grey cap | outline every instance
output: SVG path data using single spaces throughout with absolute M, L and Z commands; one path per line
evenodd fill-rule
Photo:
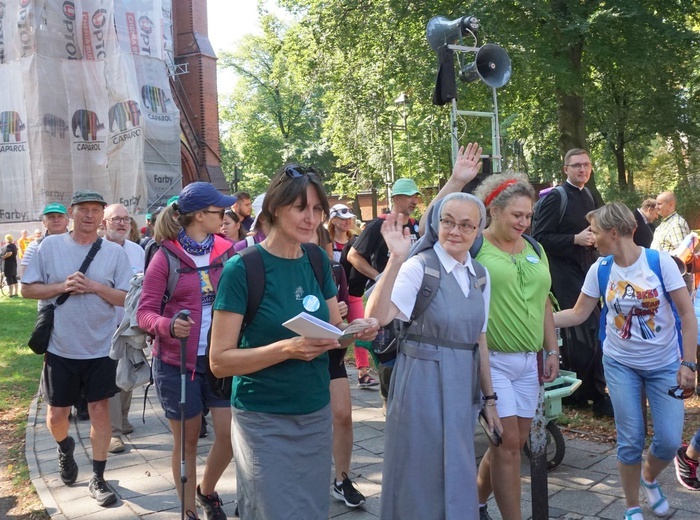
M 71 206 L 78 204 L 89 202 L 97 202 L 103 205 L 103 207 L 107 205 L 102 195 L 95 191 L 91 190 L 78 190 L 73 194 L 71 202 Z

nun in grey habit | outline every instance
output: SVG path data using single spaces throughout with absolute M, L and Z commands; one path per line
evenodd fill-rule
M 479 199 L 470 194 L 454 193 L 435 203 L 427 217 L 426 233 L 410 251 L 410 239 L 402 233 L 403 217 L 391 213 L 382 227 L 382 234 L 390 250 L 389 262 L 367 303 L 366 316 L 377 318 L 382 326 L 397 318 L 410 324 L 402 334 L 388 398 L 380 519 L 385 520 L 453 520 L 475 520 L 479 518 L 474 447 L 474 430 L 477 413 L 481 405 L 481 390 L 485 396 L 493 395 L 485 336 L 490 291 L 487 271 L 469 256 L 468 250 L 485 226 L 485 208 Z M 436 295 L 422 316 L 409 321 L 423 279 L 424 264 L 440 270 L 440 281 Z M 490 426 L 500 431 L 501 426 L 494 406 L 484 406 Z

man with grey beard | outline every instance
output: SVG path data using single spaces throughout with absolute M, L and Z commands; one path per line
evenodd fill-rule
M 145 252 L 141 246 L 127 239 L 131 228 L 129 212 L 122 204 L 111 204 L 105 208 L 103 224 L 105 231 L 105 239 L 121 246 L 127 254 L 133 274 L 144 272 Z M 112 432 L 109 448 L 109 453 L 119 453 L 124 452 L 125 448 L 122 438 L 122 434 L 131 434 L 135 427 L 127 420 L 132 397 L 132 391 L 119 390 L 121 391 L 109 399 L 110 416 Z M 117 323 L 121 323 L 124 312 L 123 307 L 117 307 Z

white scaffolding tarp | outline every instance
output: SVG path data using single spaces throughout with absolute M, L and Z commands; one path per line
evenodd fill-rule
M 110 202 L 122 202 L 133 214 L 142 213 L 181 177 L 179 157 L 179 114 L 169 86 L 168 65 L 173 62 L 171 0 L 2 0 L 0 11 L 0 222 L 16 222 L 36 219 L 45 204 L 55 201 L 68 204 L 74 190 L 83 188 L 96 189 Z M 161 158 L 160 163 L 148 160 L 148 155 Z

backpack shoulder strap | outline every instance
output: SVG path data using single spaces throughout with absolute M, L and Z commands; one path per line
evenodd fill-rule
M 664 295 L 670 306 L 674 317 L 681 358 L 683 355 L 682 335 L 681 326 L 681 321 L 676 307 L 669 293 L 667 292 L 661 270 L 660 261 L 660 254 L 658 250 L 644 248 L 648 264 L 655 275 L 659 278 Z
M 263 296 L 265 285 L 265 274 L 262 256 L 255 245 L 244 249 L 238 252 L 241 257 L 246 268 L 246 277 L 248 296 L 246 310 L 243 321 L 244 326 L 250 324 L 257 312 Z
M 600 261 L 598 267 L 597 275 L 599 291 L 602 302 L 602 307 L 600 315 L 599 332 L 599 338 L 602 344 L 606 336 L 606 321 L 608 309 L 605 296 L 613 261 L 613 256 L 609 255 Z
M 474 241 L 474 242 L 470 248 L 469 253 L 472 260 L 475 259 L 479 252 L 483 244 L 484 238 L 483 239 L 483 234 L 479 234 Z
M 180 259 L 165 247 L 161 247 L 160 250 L 162 251 L 166 258 L 168 266 L 168 277 L 165 292 L 161 304 L 161 316 L 165 307 L 171 298 L 175 290 L 179 277 Z
M 522 238 L 527 242 L 530 244 L 535 251 L 539 258 L 543 257 L 542 256 L 542 253 L 540 245 L 534 238 L 529 235 L 523 233 Z
M 592 193 L 588 187 L 584 187 L 584 194 L 585 192 L 593 203 L 594 207 L 596 206 L 595 199 Z
M 322 249 L 315 244 L 311 243 L 306 243 L 301 246 L 306 253 L 312 266 L 316 279 L 320 288 L 323 289 L 324 276 L 324 272 L 322 255 L 326 253 Z
M 418 253 L 417 255 L 423 266 L 423 277 L 414 307 L 410 319 L 411 323 L 421 316 L 429 306 L 436 294 L 439 286 L 441 274 L 439 260 L 433 248 L 429 248 Z
M 246 236 L 245 239 L 246 245 L 249 247 L 254 245 L 255 243 L 254 236 Z
M 557 185 L 553 191 L 559 192 L 560 196 L 560 204 L 559 217 L 558 221 L 560 224 L 562 220 L 567 207 L 568 201 L 568 196 L 565 187 L 562 185 Z
M 487 278 L 486 269 L 481 263 L 472 259 L 472 265 L 475 271 L 477 278 L 477 288 L 483 292 L 483 287 L 485 286 Z

